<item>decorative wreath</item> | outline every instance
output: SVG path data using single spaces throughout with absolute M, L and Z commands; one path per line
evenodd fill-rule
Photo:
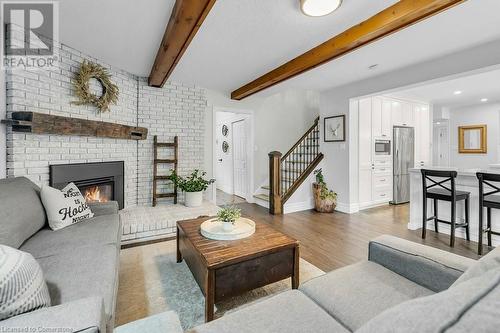
M 103 67 L 101 65 L 84 60 L 73 82 L 75 93 L 79 100 L 71 102 L 72 104 L 81 105 L 88 104 L 96 106 L 100 112 L 110 111 L 110 104 L 116 104 L 118 100 L 119 88 L 110 80 L 110 76 L 107 70 Z M 102 95 L 99 96 L 91 92 L 89 86 L 89 80 L 92 78 L 96 79 L 102 87 Z

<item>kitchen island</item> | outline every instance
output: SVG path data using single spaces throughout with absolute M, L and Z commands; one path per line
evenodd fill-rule
M 456 170 L 458 174 L 456 181 L 456 186 L 457 190 L 467 191 L 471 193 L 470 198 L 470 237 L 471 241 L 477 242 L 479 229 L 479 199 L 478 192 L 479 184 L 475 173 L 480 171 L 500 174 L 500 169 L 468 169 L 429 167 L 426 169 L 437 170 Z M 422 176 L 420 169 L 415 168 L 409 170 L 410 174 L 410 220 L 407 228 L 413 230 L 422 228 L 423 200 Z M 438 211 L 440 219 L 450 221 L 451 210 L 449 202 L 439 201 Z M 492 209 L 492 230 L 500 230 L 500 210 Z M 465 201 L 458 202 L 456 211 L 457 217 L 457 223 L 463 222 L 465 214 Z M 439 227 L 439 233 L 450 234 L 450 226 L 440 222 Z M 465 228 L 458 228 L 455 233 L 456 237 L 465 238 Z M 433 208 L 432 201 L 430 198 L 427 206 L 428 212 L 428 217 L 433 216 Z M 500 237 L 492 235 L 493 246 L 500 245 Z M 434 221 L 427 221 L 427 229 L 434 230 Z M 483 244 L 487 244 L 486 238 L 484 234 L 483 239 Z M 486 226 L 486 212 L 484 215 L 484 226 Z

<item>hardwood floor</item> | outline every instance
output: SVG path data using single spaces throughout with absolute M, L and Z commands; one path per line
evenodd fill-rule
M 217 190 L 216 197 L 216 204 L 219 206 L 232 205 L 246 202 L 246 200 L 245 199 L 238 196 L 226 193 L 220 190 Z
M 318 213 L 312 210 L 283 215 L 270 215 L 266 209 L 255 204 L 241 203 L 236 205 L 241 208 L 243 214 L 268 223 L 286 234 L 299 240 L 301 257 L 324 271 L 330 271 L 366 259 L 368 252 L 368 244 L 371 239 L 384 234 L 392 235 L 475 259 L 478 259 L 476 242 L 468 242 L 460 238 L 456 239 L 455 248 L 449 248 L 449 235 L 436 233 L 429 230 L 426 239 L 422 241 L 420 230 L 413 231 L 406 229 L 409 217 L 409 205 L 387 206 L 365 210 L 355 214 L 345 214 L 337 212 L 333 214 L 326 214 Z

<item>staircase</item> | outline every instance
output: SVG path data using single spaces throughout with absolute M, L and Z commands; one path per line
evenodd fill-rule
M 323 158 L 323 154 L 319 150 L 319 117 L 315 119 L 314 123 L 307 131 L 284 156 L 278 151 L 269 152 L 269 167 L 270 173 L 268 186 L 263 186 L 261 189 L 268 192 L 268 194 L 258 194 L 253 197 L 261 200 L 269 202 L 269 212 L 276 215 L 283 213 L 283 207 L 286 202 L 314 170 Z

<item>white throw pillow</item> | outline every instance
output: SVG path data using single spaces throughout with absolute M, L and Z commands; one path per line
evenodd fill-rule
M 86 219 L 94 217 L 94 215 L 87 204 L 85 199 L 78 188 L 74 183 L 71 183 L 61 190 L 56 189 L 49 186 L 43 186 L 41 190 L 41 199 L 47 214 L 49 225 L 53 230 L 58 230 Z
M 31 311 L 44 307 L 49 307 L 51 302 L 47 286 L 43 276 L 43 273 L 38 263 L 31 254 L 4 245 L 0 245 L 0 320 Z

